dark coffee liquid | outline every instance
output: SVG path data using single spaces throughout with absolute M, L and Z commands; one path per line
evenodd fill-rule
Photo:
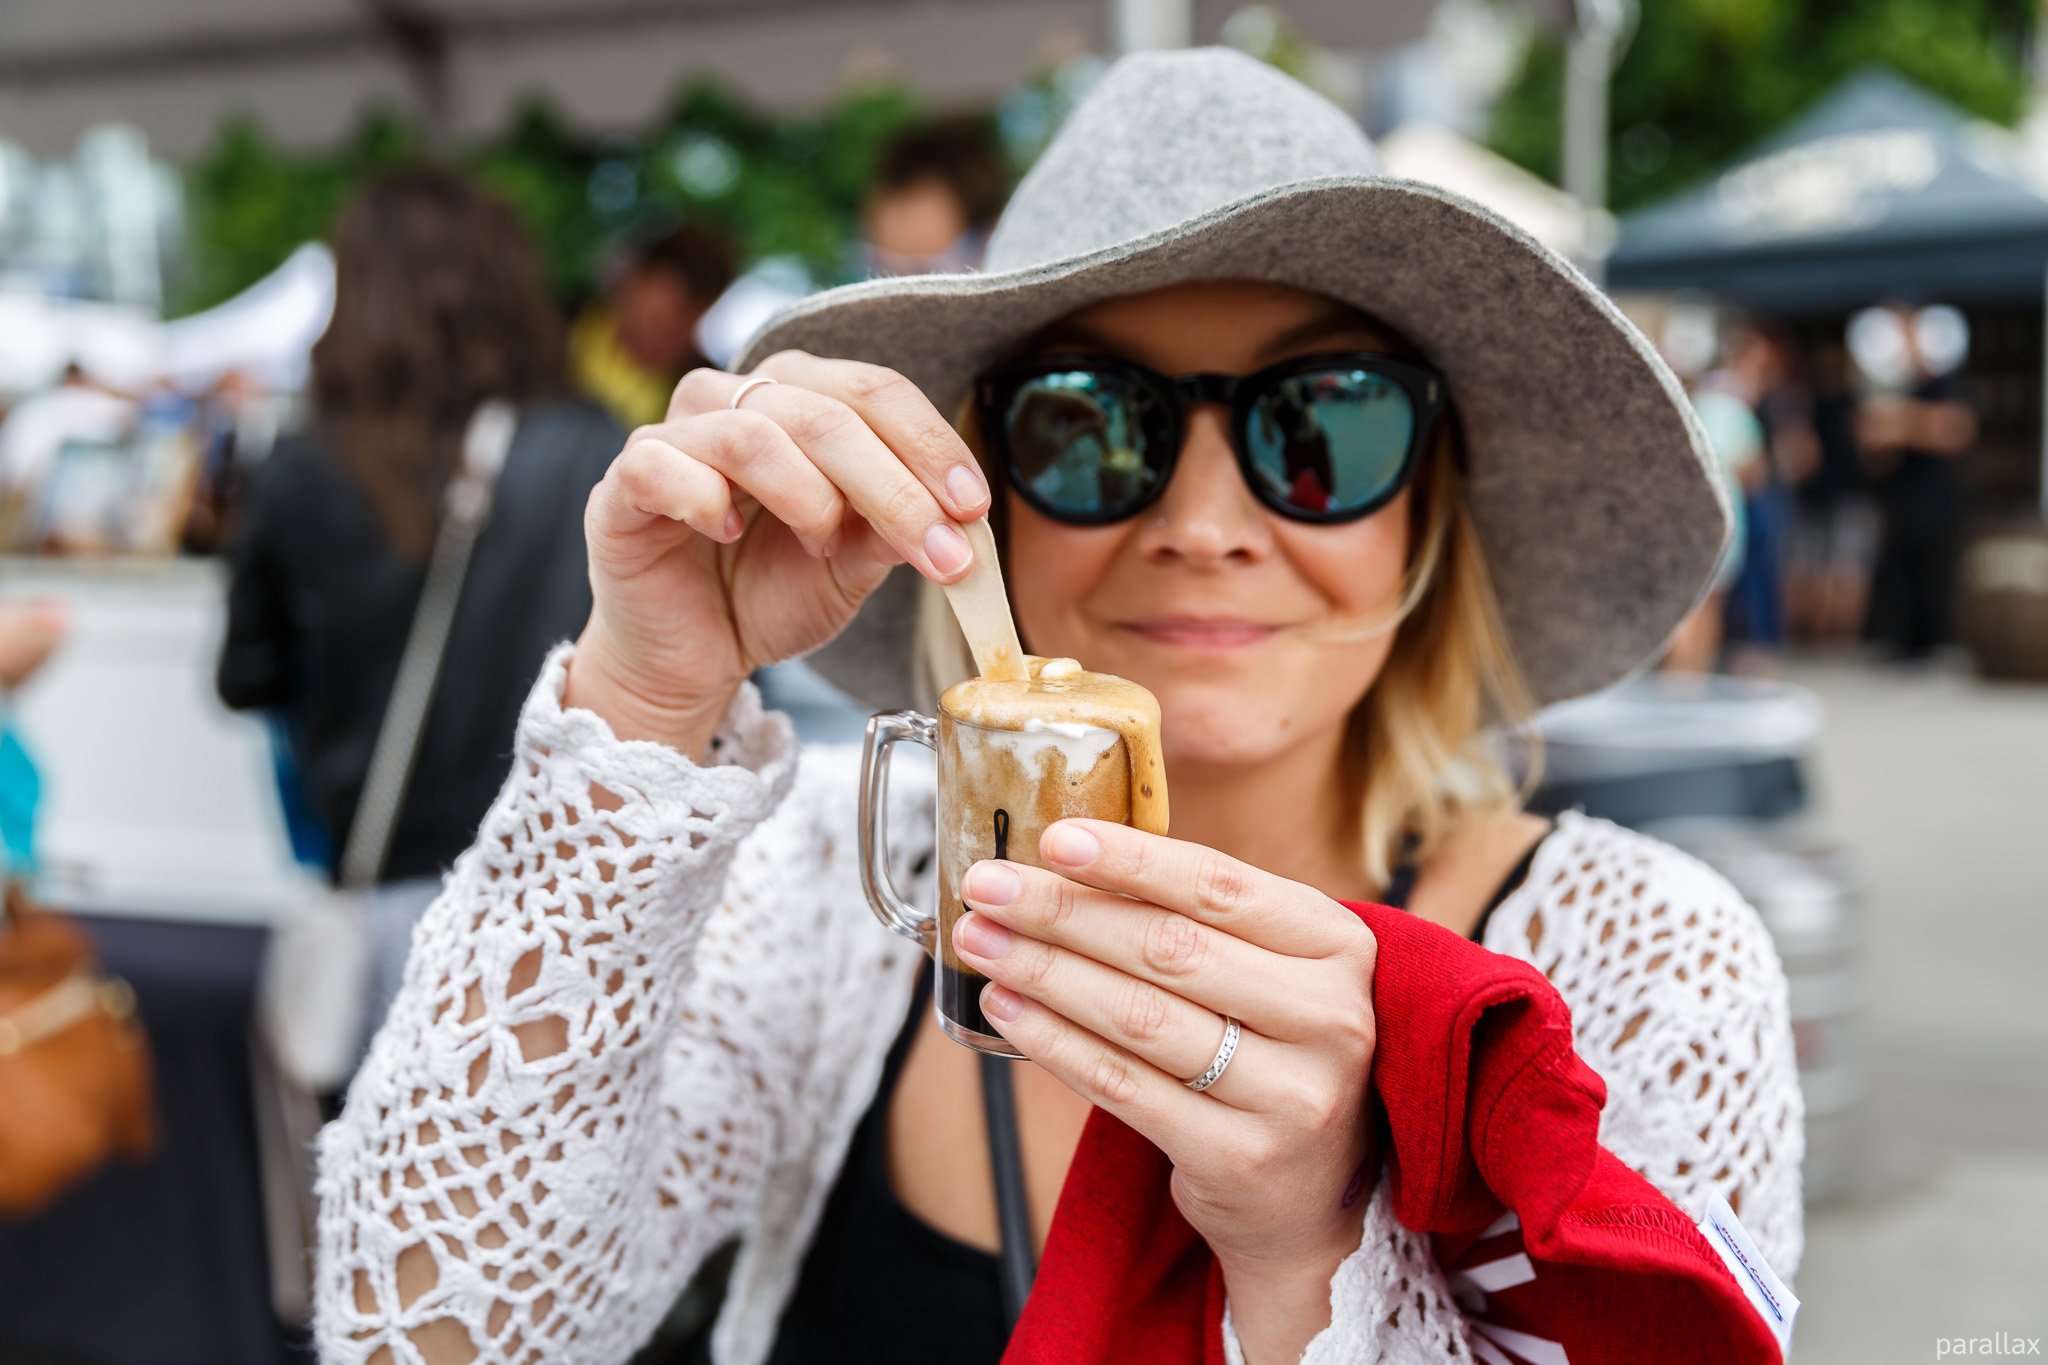
M 942 964 L 938 964 L 937 1007 L 942 1017 L 977 1033 L 1000 1039 L 1000 1032 L 986 1017 L 980 1005 L 981 990 L 989 983 L 986 977 L 965 969 Z

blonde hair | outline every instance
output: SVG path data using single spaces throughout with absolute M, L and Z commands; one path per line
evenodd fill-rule
M 1419 468 L 1410 505 L 1412 551 L 1400 599 L 1387 618 L 1337 633 L 1352 638 L 1393 631 L 1395 636 L 1378 675 L 1348 718 L 1344 751 L 1347 784 L 1362 827 L 1366 877 L 1383 891 L 1403 858 L 1421 863 L 1457 833 L 1486 818 L 1518 808 L 1534 781 L 1541 752 L 1524 726 L 1534 708 L 1516 662 L 1471 516 L 1448 413 Z M 940 588 L 924 579 L 917 609 L 915 677 L 921 707 L 929 709 L 947 686 L 974 674 L 974 663 Z M 1522 732 L 1527 758 L 1525 779 L 1518 787 L 1488 739 L 1491 726 Z M 986 469 L 988 464 L 970 404 L 955 426 Z M 991 517 L 999 545 L 1004 543 L 1002 481 L 989 471 L 998 492 Z

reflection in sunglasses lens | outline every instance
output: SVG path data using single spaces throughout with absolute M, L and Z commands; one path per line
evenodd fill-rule
M 1245 433 L 1252 471 L 1264 498 L 1314 516 L 1340 515 L 1381 501 L 1400 476 L 1416 424 L 1413 404 L 1404 388 L 1385 376 L 1359 369 L 1332 369 L 1293 375 L 1277 380 L 1252 405 Z
M 1077 369 L 1036 376 L 1018 389 L 1007 412 L 1009 445 L 1019 476 L 1042 504 L 1085 517 L 1111 517 L 1145 499 L 1158 476 L 1148 462 L 1145 420 L 1155 403 L 1150 394 L 1119 376 Z

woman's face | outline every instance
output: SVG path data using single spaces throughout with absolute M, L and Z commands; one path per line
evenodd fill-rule
M 1306 742 L 1333 737 L 1378 675 L 1393 636 L 1389 630 L 1341 640 L 1313 630 L 1383 621 L 1398 607 L 1408 555 L 1410 491 L 1363 520 L 1334 525 L 1300 524 L 1265 509 L 1247 487 L 1229 443 L 1225 406 L 1207 403 L 1190 411 L 1186 439 L 1163 497 L 1128 521 L 1094 528 L 1054 522 L 1007 492 L 1007 561 L 1020 631 L 1034 654 L 1075 657 L 1090 669 L 1125 676 L 1148 687 L 1161 702 L 1169 768 L 1258 764 Z M 1169 376 L 1197 372 L 1248 373 L 1293 356 L 1342 348 L 1394 353 L 1398 345 L 1352 310 L 1289 286 L 1206 281 L 1108 301 L 1075 314 L 1046 335 L 1041 351 L 1083 350 L 1126 357 Z

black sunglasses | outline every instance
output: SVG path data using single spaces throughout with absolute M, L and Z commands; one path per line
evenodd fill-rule
M 1122 358 L 1066 354 L 1033 358 L 989 372 L 977 381 L 975 395 L 982 429 L 1021 497 L 1041 514 L 1072 525 L 1102 525 L 1132 517 L 1163 494 L 1184 440 L 1187 408 L 1203 403 L 1229 404 L 1231 442 L 1244 477 L 1258 501 L 1280 515 L 1305 522 L 1338 523 L 1364 517 L 1395 498 L 1411 477 L 1426 439 L 1444 404 L 1444 378 L 1430 367 L 1365 352 L 1330 352 L 1292 358 L 1245 376 L 1205 373 L 1169 377 Z

